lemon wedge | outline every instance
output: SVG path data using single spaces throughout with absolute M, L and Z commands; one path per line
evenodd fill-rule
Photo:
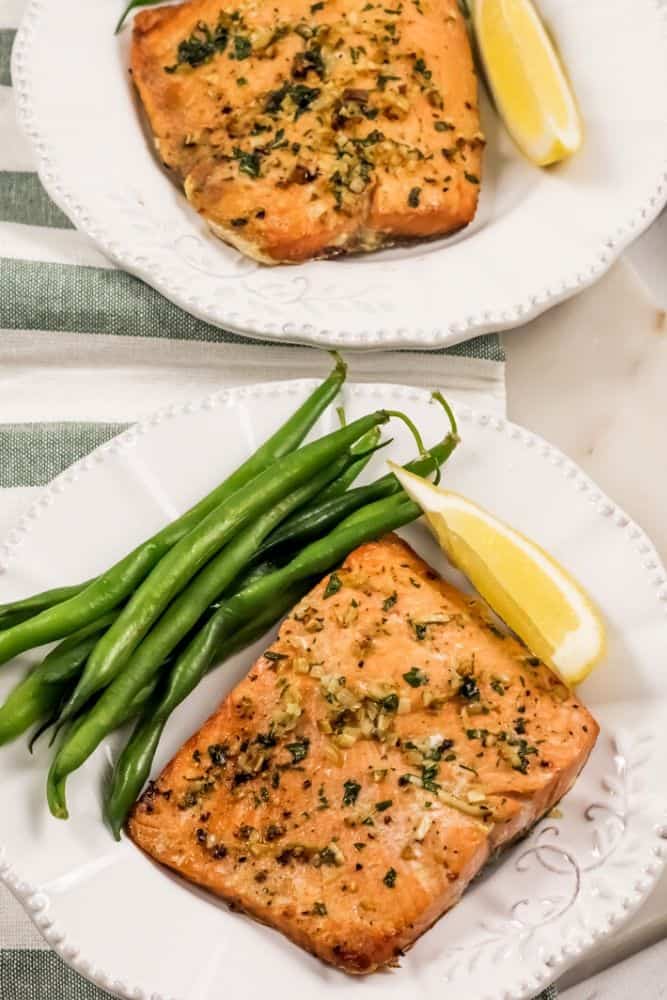
M 482 63 L 499 112 L 514 140 L 527 157 L 537 165 L 545 166 L 562 160 L 578 150 L 582 142 L 582 125 L 574 96 L 554 46 L 531 0 L 475 0 L 473 8 L 473 23 Z
M 546 552 L 535 543 L 472 501 L 456 493 L 438 488 L 428 481 L 389 462 L 392 470 L 408 494 L 422 509 L 433 533 L 450 561 L 465 574 L 485 601 L 537 656 L 554 669 L 569 686 L 575 685 L 587 676 L 605 652 L 605 627 L 592 602 L 576 581 Z

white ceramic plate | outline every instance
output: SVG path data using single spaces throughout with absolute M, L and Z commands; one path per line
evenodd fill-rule
M 258 925 L 151 863 L 128 842 L 116 845 L 100 821 L 100 787 L 118 743 L 105 744 L 69 785 L 70 822 L 52 820 L 44 803 L 45 748 L 31 760 L 23 741 L 0 752 L 0 872 L 54 948 L 80 972 L 123 997 L 180 1000 L 252 1000 L 269 995 L 277 1000 L 389 1000 L 419 995 L 424 1000 L 513 1000 L 531 996 L 639 906 L 657 880 L 667 848 L 664 774 L 667 700 L 667 580 L 655 552 L 643 533 L 569 461 L 537 437 L 503 420 L 465 411 L 460 414 L 463 443 L 446 469 L 445 480 L 537 539 L 582 580 L 601 608 L 609 624 L 609 658 L 580 691 L 603 727 L 598 744 L 580 779 L 562 805 L 563 818 L 547 820 L 470 889 L 460 904 L 417 942 L 397 970 L 360 980 L 328 968 L 271 930 Z M 96 573 L 206 491 L 302 401 L 311 383 L 291 382 L 227 391 L 200 404 L 176 408 L 127 432 L 57 479 L 15 532 L 1 556 L 0 600 Z M 262 644 L 211 675 L 172 718 L 156 761 L 160 768 L 247 669 Z M 409 409 L 430 441 L 441 437 L 444 417 L 425 391 L 389 385 L 355 385 L 344 390 L 349 419 L 382 405 Z M 444 562 L 424 528 L 415 525 L 404 533 L 423 555 L 444 570 Z M 392 454 L 405 460 L 413 449 L 399 424 Z M 15 663 L 1 670 L 0 697 L 21 672 Z M 375 476 L 384 466 L 379 455 L 368 476 Z
M 254 264 L 215 239 L 160 168 L 144 133 L 127 72 L 128 28 L 118 41 L 112 30 L 125 0 L 31 0 L 14 48 L 13 73 L 21 122 L 37 154 L 40 177 L 53 199 L 118 265 L 136 274 L 195 317 L 240 333 L 274 339 L 356 347 L 442 347 L 485 332 L 514 327 L 597 280 L 631 240 L 649 225 L 667 199 L 667 21 L 656 0 L 540 0 L 540 6 L 562 50 L 584 113 L 587 139 L 581 153 L 560 168 L 546 171 L 531 167 L 519 155 L 486 102 L 482 110 L 489 143 L 480 208 L 472 226 L 452 238 L 409 248 L 300 266 L 268 268 Z

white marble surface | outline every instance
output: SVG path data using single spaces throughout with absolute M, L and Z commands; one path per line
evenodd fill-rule
M 594 287 L 549 312 L 527 326 L 503 335 L 507 356 L 508 415 L 541 434 L 579 463 L 649 534 L 667 562 L 667 452 L 664 441 L 667 430 L 667 315 L 654 305 L 629 265 L 622 261 Z
M 513 419 L 537 431 L 576 460 L 618 504 L 647 531 L 667 564 L 667 334 L 667 314 L 658 308 L 627 262 L 621 262 L 595 287 L 555 309 L 524 328 L 506 334 L 508 414 Z M 579 984 L 586 977 L 667 936 L 667 875 L 645 905 L 623 929 L 565 977 L 563 985 Z M 567 996 L 584 1000 L 591 994 L 583 984 Z M 647 1000 L 654 1000 L 654 993 L 640 993 Z

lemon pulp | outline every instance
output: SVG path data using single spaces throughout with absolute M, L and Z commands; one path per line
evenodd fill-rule
M 393 465 L 392 470 L 413 500 L 421 507 L 436 538 L 452 563 L 464 573 L 489 605 L 537 656 L 556 670 L 568 684 L 573 685 L 585 678 L 605 652 L 605 632 L 603 622 L 590 599 L 578 583 L 557 561 L 534 542 L 467 498 L 453 492 L 440 489 L 422 478 Z
M 582 143 L 582 126 L 575 99 L 554 46 L 531 0 L 476 0 L 474 7 L 474 27 L 485 72 L 499 111 L 516 143 L 529 158 L 538 165 L 552 164 L 574 153 Z

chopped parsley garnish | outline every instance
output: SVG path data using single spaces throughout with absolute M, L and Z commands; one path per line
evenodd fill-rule
M 316 44 L 312 44 L 308 49 L 295 55 L 292 66 L 292 76 L 296 79 L 305 79 L 309 71 L 313 71 L 320 79 L 324 79 L 326 68 L 322 55 L 320 46 Z
M 400 77 L 394 75 L 384 74 L 379 74 L 377 77 L 377 88 L 381 91 L 385 91 L 387 82 L 400 80 Z
M 415 632 L 416 639 L 420 641 L 424 640 L 427 634 L 427 624 L 418 622 L 412 622 L 412 625 Z
M 361 842 L 356 842 L 352 845 L 357 851 L 361 851 L 365 849 L 367 845 L 365 843 Z
M 287 95 L 288 85 L 285 84 L 280 88 L 270 92 L 269 93 L 264 104 L 264 112 L 273 115 L 278 113 L 282 107 L 282 103 Z
M 327 916 L 327 910 L 326 905 L 322 902 L 318 902 L 313 903 L 312 913 L 313 915 L 322 916 Z
M 208 754 L 213 765 L 217 766 L 221 766 L 226 763 L 225 748 L 224 744 L 216 744 L 208 747 Z
M 428 676 L 421 670 L 413 665 L 409 671 L 403 674 L 403 678 L 411 687 L 416 688 L 428 683 Z
M 441 132 L 450 131 L 454 130 L 454 125 L 448 122 L 438 120 L 434 123 L 434 127 L 436 131 Z
M 352 140 L 356 146 L 364 147 L 371 146 L 383 141 L 385 137 L 381 131 L 375 129 L 362 138 Z M 386 600 L 383 604 L 384 611 L 389 609 L 386 606 Z M 395 599 L 394 601 L 391 603 L 395 603 Z
M 264 654 L 264 658 L 270 661 L 277 662 L 284 659 L 288 659 L 287 654 L 284 654 L 268 650 Z
M 260 177 L 261 161 L 259 152 L 245 152 L 236 146 L 233 150 L 233 156 L 239 163 L 239 171 L 253 178 Z
M 466 180 L 470 183 L 475 185 L 479 185 L 480 181 L 478 176 L 467 171 L 464 171 L 464 176 Z
M 468 700 L 479 700 L 480 694 L 476 680 L 473 675 L 468 675 L 463 678 L 458 690 L 458 695 Z
M 359 783 L 352 779 L 349 779 L 344 782 L 343 805 L 348 806 L 354 805 L 356 803 L 361 787 Z
M 292 85 L 289 91 L 289 95 L 296 106 L 296 110 L 294 118 L 295 122 L 307 110 L 320 93 L 320 88 L 311 88 L 302 84 Z
M 265 834 L 265 837 L 268 842 L 272 842 L 281 839 L 285 834 L 286 830 L 284 826 L 272 823 L 268 827 Z
M 410 207 L 415 208 L 419 207 L 421 190 L 419 187 L 413 187 L 410 191 L 408 197 L 408 203 Z
M 529 766 L 528 756 L 538 754 L 537 747 L 529 745 L 525 739 L 513 740 L 515 739 L 509 739 L 507 744 L 515 748 L 518 762 L 511 765 L 513 769 L 519 771 L 523 774 L 527 773 Z
M 381 812 L 385 811 L 391 807 L 394 801 L 390 799 L 388 800 L 384 800 L 376 803 L 375 807 L 376 811 Z
M 174 73 L 179 65 L 188 65 L 195 68 L 211 60 L 214 54 L 224 51 L 228 40 L 228 29 L 219 23 L 213 30 L 203 22 L 198 22 L 191 35 L 179 43 L 177 50 L 177 63 L 171 66 L 164 67 L 166 72 Z
M 342 588 L 342 583 L 338 575 L 334 571 L 331 575 L 324 591 L 323 597 L 328 598 L 336 594 Z
M 505 694 L 505 687 L 499 679 L 495 678 L 490 682 L 491 688 L 498 694 L 502 696 Z
M 434 747 L 432 747 L 426 752 L 424 754 L 425 759 L 438 761 L 442 758 L 442 754 L 448 750 L 454 745 L 454 741 L 450 739 L 443 739 L 439 744 Z
M 383 883 L 389 888 L 394 888 L 396 883 L 397 873 L 395 869 L 392 867 L 388 869 L 383 878 Z
M 383 710 L 387 712 L 394 712 L 398 710 L 399 700 L 397 693 L 391 693 L 380 700 L 380 705 Z
M 382 606 L 384 611 L 389 611 L 397 602 L 398 597 L 396 591 L 395 591 L 387 597 L 384 601 Z
M 240 35 L 235 35 L 233 39 L 233 53 L 231 53 L 229 57 L 238 61 L 244 60 L 249 57 L 252 51 L 252 43 L 248 37 Z
M 415 72 L 422 76 L 426 80 L 430 80 L 432 76 L 432 72 L 428 69 L 425 62 L 423 58 L 420 57 L 415 60 L 414 67 Z
M 315 13 L 318 11 L 323 9 L 325 5 L 324 0 L 318 0 L 318 2 L 314 3 L 310 6 L 310 12 Z
M 437 763 L 430 763 L 422 767 L 422 781 L 431 781 L 435 780 L 438 776 L 439 768 Z
M 292 757 L 292 763 L 294 764 L 298 763 L 308 756 L 310 740 L 305 736 L 302 740 L 293 742 L 286 745 L 286 748 Z
M 318 810 L 321 811 L 328 809 L 330 804 L 324 790 L 324 786 L 320 786 L 318 790 Z

